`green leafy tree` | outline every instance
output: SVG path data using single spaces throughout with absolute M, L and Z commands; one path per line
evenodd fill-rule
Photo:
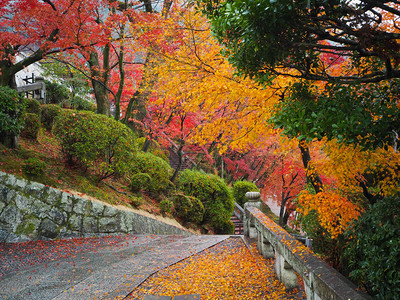
M 388 197 L 372 206 L 369 210 L 356 221 L 347 233 L 349 240 L 348 244 L 346 245 L 345 256 L 349 267 L 350 277 L 364 287 L 376 299 L 399 299 L 400 291 L 400 218 L 399 214 L 400 206 L 400 197 L 398 196 Z
M 296 83 L 292 87 L 288 96 L 277 105 L 275 115 L 272 120 L 276 126 L 280 127 L 286 135 L 309 141 L 325 138 L 329 140 L 337 139 L 341 143 L 362 145 L 365 149 L 395 145 L 397 132 L 400 127 L 400 109 L 397 104 L 400 93 L 398 79 L 385 83 L 340 85 L 328 85 L 322 90 L 305 82 Z
M 400 56 L 400 45 L 397 41 L 399 36 L 395 21 L 400 15 L 399 6 L 390 1 L 363 0 L 359 1 L 337 0 L 278 0 L 274 1 L 264 0 L 249 1 L 231 0 L 224 1 L 216 0 L 200 0 L 204 5 L 203 11 L 211 18 L 214 33 L 226 47 L 226 53 L 232 63 L 245 73 L 263 80 L 269 78 L 269 74 L 286 75 L 313 80 L 320 80 L 345 83 L 354 82 L 373 82 L 400 77 L 400 71 L 398 63 Z M 333 60 L 347 59 L 351 64 L 352 70 L 334 75 L 329 71 L 335 61 L 325 61 L 322 54 L 333 54 Z
M 26 102 L 23 97 L 19 95 L 16 91 L 8 87 L 0 87 L 0 143 L 1 143 L 10 148 L 16 148 L 16 137 L 18 136 L 24 125 L 24 120 L 23 116 L 26 106 Z

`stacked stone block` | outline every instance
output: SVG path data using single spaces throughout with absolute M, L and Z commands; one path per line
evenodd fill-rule
M 186 235 L 191 234 L 182 229 L 136 213 L 128 210 L 121 210 L 103 203 L 76 196 L 66 192 L 38 183 L 20 179 L 13 175 L 0 172 L 0 242 L 13 242 L 40 239 L 51 239 L 81 236 L 96 236 L 127 233 L 172 234 Z

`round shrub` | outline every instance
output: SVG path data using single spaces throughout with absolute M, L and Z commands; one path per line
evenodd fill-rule
M 239 205 L 243 207 L 243 205 L 249 200 L 245 197 L 245 193 L 255 191 L 253 192 L 258 192 L 260 191 L 256 185 L 254 183 L 246 181 L 237 181 L 233 184 L 232 189 L 234 199 Z
M 137 195 L 133 195 L 129 197 L 129 202 L 132 206 L 136 208 L 140 207 L 140 205 L 142 205 L 144 201 L 142 197 Z
M 159 208 L 160 207 L 162 213 L 169 213 L 169 215 L 172 211 L 172 207 L 173 209 L 174 204 L 171 200 L 167 199 L 163 199 L 159 204 Z
M 23 116 L 25 109 L 25 102 L 24 98 L 17 93 L 17 91 L 12 89 L 8 87 L 0 87 L 0 143 L 1 143 L 10 148 L 16 147 L 16 136 L 18 136 L 20 132 L 23 128 L 24 122 Z
M 61 114 L 62 110 L 63 109 L 59 106 L 54 104 L 44 104 L 46 105 L 42 105 L 41 120 L 43 127 L 49 131 L 52 129 L 53 124 L 56 117 Z
M 46 88 L 46 99 L 48 103 L 55 104 L 62 104 L 68 101 L 70 97 L 71 93 L 66 87 L 60 84 L 45 80 Z
M 145 191 L 149 191 L 150 188 L 152 184 L 152 179 L 150 175 L 146 173 L 139 173 L 132 175 L 130 179 L 131 189 L 134 192 Z
M 204 204 L 205 211 L 203 223 L 207 223 L 212 226 L 215 231 L 220 233 L 224 233 L 223 231 L 226 227 L 225 223 L 229 220 L 232 215 L 234 207 L 234 203 L 231 191 L 223 180 L 218 176 L 211 174 L 205 174 L 199 171 L 194 171 L 186 169 L 179 176 L 179 180 L 178 184 L 180 189 L 187 195 L 193 196 L 199 199 Z
M 372 206 L 364 213 L 359 218 L 345 234 L 349 240 L 344 253 L 344 256 L 347 261 L 350 272 L 350 278 L 362 285 L 376 299 L 399 299 L 400 289 L 400 195 L 388 197 L 378 202 Z
M 175 194 L 172 198 L 177 216 L 186 222 L 191 222 L 197 224 L 201 224 L 203 220 L 205 210 L 203 205 L 201 201 L 195 197 L 191 196 L 187 196 L 183 194 Z
M 41 124 L 38 115 L 33 113 L 26 113 L 24 116 L 24 122 L 25 124 L 23 129 L 21 133 L 22 136 L 28 139 L 34 140 L 38 140 L 37 139 L 41 126 Z
M 24 176 L 25 174 L 28 178 L 32 178 L 39 177 L 44 174 L 44 170 L 46 165 L 45 162 L 42 161 L 36 158 L 27 158 L 22 165 L 22 169 Z
M 26 111 L 27 113 L 31 113 L 35 114 L 40 117 L 41 115 L 41 106 L 38 100 L 30 98 L 27 98 L 26 101 Z
M 113 175 L 125 175 L 129 170 L 130 163 L 134 156 L 135 149 L 133 135 L 130 129 L 122 123 L 115 120 L 104 115 L 96 114 L 92 112 L 84 111 L 64 110 L 62 114 L 57 117 L 54 123 L 53 131 L 60 144 L 70 163 L 77 162 L 90 169 L 97 175 L 99 180 L 102 180 Z
M 216 231 L 217 234 L 232 234 L 232 236 L 235 232 L 235 227 L 234 223 L 230 220 L 224 220 L 222 221 L 220 226 Z
M 172 169 L 167 162 L 160 158 L 150 153 L 149 152 L 137 152 L 131 163 L 131 173 L 133 174 L 144 173 L 149 175 L 151 179 L 151 183 L 147 187 L 147 191 L 151 192 L 162 191 L 167 190 L 171 183 L 169 179 L 172 175 Z
M 89 101 L 78 96 L 75 96 L 70 102 L 71 109 L 72 108 L 76 110 L 83 110 L 95 112 L 96 110 L 96 106 L 94 103 L 90 102 Z

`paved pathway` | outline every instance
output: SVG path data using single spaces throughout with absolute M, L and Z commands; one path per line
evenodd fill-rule
M 2 257 L 0 268 L 3 275 L 0 279 L 0 299 L 55 299 L 59 300 L 64 299 L 122 299 L 149 276 L 166 267 L 204 250 L 228 238 L 230 236 L 191 236 L 187 237 L 177 236 L 132 235 L 130 239 L 95 249 L 83 250 L 72 255 L 42 257 L 38 260 L 30 259 L 34 261 L 33 265 L 13 272 L 9 265 L 20 265 L 21 254 L 31 250 L 18 248 L 16 252 L 11 251 L 0 253 Z M 60 251 L 56 248 L 51 248 L 51 251 Z M 31 256 L 36 254 L 30 253 Z

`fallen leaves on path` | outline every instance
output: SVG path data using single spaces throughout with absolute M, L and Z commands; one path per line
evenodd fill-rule
M 202 299 L 301 299 L 305 298 L 304 292 L 296 289 L 289 293 L 282 284 L 278 281 L 273 269 L 274 260 L 267 260 L 257 253 L 253 246 L 251 253 L 245 246 L 241 239 L 233 239 L 231 238 L 215 246 L 165 269 L 148 278 L 144 283 L 134 290 L 128 299 L 141 299 L 145 294 L 170 296 L 194 294 L 200 294 Z
M 136 237 L 127 236 L 112 236 L 85 238 L 75 238 L 50 241 L 43 241 L 43 240 L 18 243 L 0 244 L 0 279 L 5 274 L 23 269 L 32 266 L 62 258 L 76 257 L 78 253 L 91 252 L 95 252 L 99 249 L 120 243 L 127 243 Z M 83 254 L 81 259 L 85 258 Z M 44 267 L 48 267 L 46 263 Z

